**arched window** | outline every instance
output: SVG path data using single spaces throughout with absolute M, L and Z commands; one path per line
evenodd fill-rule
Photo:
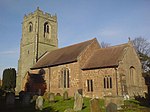
M 131 85 L 135 85 L 136 79 L 135 80 L 136 76 L 135 69 L 132 65 L 130 68 L 130 73 L 129 77 L 130 79 Z
M 113 88 L 112 87 L 112 77 L 110 76 L 105 76 L 103 80 L 104 81 L 103 85 L 104 83 L 104 88 L 107 89 Z
M 60 81 L 59 86 L 59 87 L 64 88 L 69 88 L 70 84 L 69 86 L 69 69 L 67 68 L 63 68 L 61 71 Z
M 47 21 L 45 24 L 44 22 L 44 33 L 49 33 L 49 25 Z
M 29 24 L 29 32 L 32 32 L 33 30 L 33 25 L 31 21 Z

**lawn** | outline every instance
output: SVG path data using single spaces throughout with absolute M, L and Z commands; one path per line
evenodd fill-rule
M 130 100 L 126 100 L 124 101 L 124 105 L 121 107 L 124 109 L 117 112 L 150 112 L 150 108 L 149 108 L 145 106 L 141 106 L 141 103 L 139 101 L 132 99 Z
M 18 101 L 20 100 L 16 100 L 15 102 L 15 106 L 11 107 L 10 105 L 10 107 L 6 105 L 5 105 L 4 101 L 5 103 L 5 99 L 4 97 L 0 97 L 0 112 L 11 112 L 9 111 L 14 112 L 64 112 L 65 109 L 72 108 L 73 110 L 74 101 L 73 97 L 72 97 L 67 100 L 63 100 L 63 97 L 61 96 L 55 96 L 55 102 L 50 102 L 46 101 L 44 102 L 44 106 L 42 111 L 36 110 L 35 109 L 35 102 L 27 106 L 22 106 L 20 102 Z M 117 111 L 119 112 L 150 112 L 150 108 L 144 107 L 146 106 L 142 106 L 141 107 L 140 102 L 139 102 L 135 100 L 128 100 L 123 103 L 125 104 L 122 108 L 124 109 L 122 110 Z M 84 102 L 83 109 L 80 111 L 78 112 L 90 112 L 90 98 L 84 98 L 83 101 Z M 99 105 L 102 110 L 102 112 L 106 112 L 104 106 L 104 100 L 100 99 L 99 101 Z
M 45 111 L 47 112 L 47 110 L 52 110 L 49 112 L 64 112 L 65 109 L 69 108 L 73 108 L 74 103 L 74 99 L 72 98 L 71 98 L 67 100 L 62 100 L 64 99 L 60 96 L 56 96 L 55 98 L 55 102 L 50 102 L 52 103 L 46 102 L 44 104 L 44 110 L 41 112 L 45 112 Z M 150 108 L 144 107 L 146 106 L 142 106 L 139 104 L 141 103 L 135 100 L 127 100 L 123 103 L 125 104 L 122 108 L 124 109 L 117 111 L 120 112 L 150 112 Z M 84 105 L 82 110 L 78 112 L 90 112 L 90 98 L 84 98 Z M 106 112 L 104 105 L 104 100 L 100 99 L 99 102 L 100 107 L 102 110 L 102 112 Z
M 56 96 L 58 97 L 55 97 L 55 102 L 50 102 L 52 103 L 46 102 L 44 104 L 44 110 L 48 109 L 50 106 L 52 110 L 53 108 L 53 112 L 64 112 L 65 109 L 72 108 L 73 110 L 74 100 L 73 98 L 69 98 L 68 100 L 62 100 L 64 99 L 60 96 Z M 89 103 L 90 99 L 91 98 L 84 98 L 83 101 L 84 102 L 83 109 L 80 111 L 78 112 L 90 112 L 90 101 Z M 100 107 L 103 108 L 102 110 L 103 110 L 102 112 L 106 112 L 104 111 L 104 104 L 104 100 L 100 100 L 99 103 Z

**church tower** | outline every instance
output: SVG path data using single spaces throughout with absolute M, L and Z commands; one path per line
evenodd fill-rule
M 55 14 L 54 16 L 47 13 L 43 13 L 38 7 L 37 10 L 33 13 L 26 15 L 24 17 L 22 25 L 22 36 L 20 46 L 20 58 L 18 64 L 18 72 L 17 91 L 19 91 L 20 90 L 22 85 L 21 84 L 22 81 L 28 71 L 38 60 L 45 52 L 54 50 L 58 48 L 57 29 L 57 17 Z

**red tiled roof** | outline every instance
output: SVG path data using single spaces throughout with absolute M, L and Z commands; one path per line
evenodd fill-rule
M 119 62 L 120 59 L 121 61 L 121 57 L 124 51 L 124 49 L 129 45 L 127 44 L 124 44 L 116 46 L 105 48 L 101 48 L 95 51 L 93 54 L 87 61 L 82 68 L 83 70 L 86 69 L 93 69 L 100 68 L 113 67 L 118 66 Z
M 53 66 L 64 64 L 77 61 L 77 58 L 84 49 L 94 41 L 97 39 L 95 37 L 94 39 L 90 40 L 80 43 L 69 46 L 55 50 L 51 52 L 46 53 L 31 69 L 43 68 Z

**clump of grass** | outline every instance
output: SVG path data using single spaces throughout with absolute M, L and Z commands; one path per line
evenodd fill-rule
M 132 100 L 126 100 L 124 101 L 123 110 L 118 111 L 120 112 L 150 112 L 150 109 L 140 105 L 140 102 L 134 99 L 130 99 Z

